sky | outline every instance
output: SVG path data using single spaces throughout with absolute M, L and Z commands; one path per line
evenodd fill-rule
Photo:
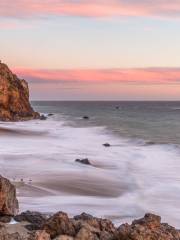
M 32 100 L 180 100 L 180 0 L 96 0 L 0 0 L 0 59 L 10 67 L 19 77 L 27 80 L 30 88 L 30 95 Z

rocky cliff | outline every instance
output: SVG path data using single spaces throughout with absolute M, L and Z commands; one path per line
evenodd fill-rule
M 0 62 L 0 120 L 3 121 L 17 121 L 35 119 L 40 117 L 39 113 L 34 112 L 34 111 L 31 106 L 29 100 L 29 90 L 28 85 L 26 81 L 18 78 L 15 74 L 13 74 L 6 64 Z

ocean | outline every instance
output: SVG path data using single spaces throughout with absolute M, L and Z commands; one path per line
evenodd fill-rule
M 149 212 L 161 215 L 163 221 L 180 228 L 180 206 L 179 202 L 180 196 L 180 102 L 70 102 L 37 101 L 32 103 L 33 107 L 38 111 L 44 114 L 52 113 L 53 115 L 48 117 L 46 121 L 34 120 L 26 122 L 6 123 L 0 123 L 0 166 L 2 175 L 11 179 L 17 186 L 18 197 L 21 211 L 32 210 L 47 212 L 64 211 L 71 216 L 86 212 L 99 217 L 110 218 L 114 223 L 131 222 L 134 218 L 138 218 Z M 88 158 L 92 165 L 84 165 L 74 160 Z M 112 147 L 104 147 L 103 143 L 109 143 Z M 87 115 L 89 119 L 82 118 Z

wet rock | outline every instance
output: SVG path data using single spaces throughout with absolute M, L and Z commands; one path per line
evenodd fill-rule
M 26 81 L 22 79 L 19 79 L 16 75 L 12 73 L 8 66 L 0 62 L 0 120 L 3 121 L 15 121 L 26 120 L 35 119 L 40 117 L 39 113 L 35 112 L 34 111 L 30 104 L 29 99 L 29 90 L 28 85 Z
M 45 115 L 41 115 L 40 118 L 40 120 L 47 120 L 47 117 Z
M 172 227 L 167 224 L 161 224 L 161 218 L 158 216 L 151 214 L 146 214 L 144 218 L 137 220 L 133 221 L 131 225 L 127 224 L 125 224 L 121 225 L 118 229 L 118 233 L 117 238 L 121 240 L 139 240 L 143 239 L 152 240 L 179 240 L 180 238 L 180 231 L 179 231 Z
M 12 217 L 13 216 L 3 215 L 1 216 L 0 217 L 0 222 L 3 223 L 9 223 L 11 221 Z
M 19 208 L 18 204 L 18 200 L 16 198 L 16 190 L 15 188 L 8 179 L 4 178 L 1 175 L 0 177 L 0 214 L 2 217 L 7 215 L 8 216 L 13 216 L 17 213 Z
M 83 116 L 84 121 L 85 120 L 89 120 L 90 119 L 89 116 Z
M 112 146 L 108 143 L 106 143 L 102 145 L 105 147 L 110 147 Z
M 87 165 L 91 165 L 91 164 L 88 158 L 84 158 L 86 159 L 76 159 L 75 161 L 80 163 L 83 164 Z
M 48 116 L 53 116 L 55 114 L 49 113 Z
M 42 228 L 45 223 L 47 219 L 47 216 L 46 215 L 39 212 L 35 212 L 28 211 L 21 213 L 21 214 L 14 217 L 15 221 L 20 222 L 28 222 L 32 224 L 30 225 L 26 225 L 26 227 L 27 229 L 32 231 L 33 230 L 37 230 L 42 229 Z
M 47 220 L 43 227 L 43 230 L 50 234 L 51 238 L 54 238 L 60 235 L 62 235 L 75 236 L 76 232 L 75 233 L 75 228 L 71 220 L 69 219 L 67 214 L 62 212 L 58 212 Z

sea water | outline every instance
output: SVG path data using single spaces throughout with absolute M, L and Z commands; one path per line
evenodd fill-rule
M 162 216 L 162 220 L 176 227 L 180 227 L 180 136 L 180 102 L 47 102 L 32 102 L 35 109 L 44 114 L 53 113 L 54 115 L 48 117 L 46 121 L 36 120 L 26 122 L 6 123 L 0 123 L 0 173 L 18 184 L 17 192 L 21 211 L 32 210 L 47 212 L 65 211 L 71 216 L 85 212 L 101 217 L 109 218 L 118 224 L 143 216 L 148 211 Z M 88 158 L 92 165 L 84 165 L 74 160 Z M 103 143 L 110 143 L 112 147 L 104 148 Z M 83 116 L 89 116 L 88 120 L 83 119 Z

